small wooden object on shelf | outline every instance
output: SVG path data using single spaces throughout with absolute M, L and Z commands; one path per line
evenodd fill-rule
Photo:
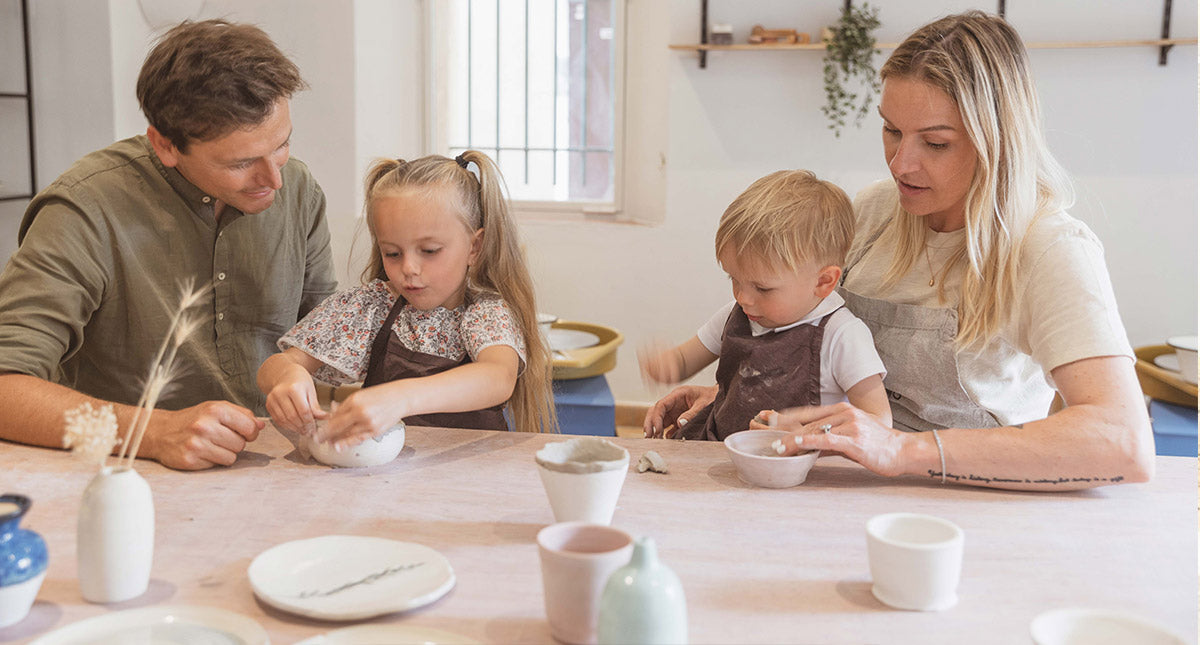
M 799 32 L 793 29 L 781 29 L 769 30 L 760 25 L 755 25 L 752 30 L 748 40 L 752 44 L 805 44 L 810 42 L 810 34 Z

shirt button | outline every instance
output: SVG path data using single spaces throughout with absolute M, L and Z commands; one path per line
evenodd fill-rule
M 217 275 L 219 280 L 224 280 L 226 276 L 227 275 L 223 272 L 222 272 Z
M 202 202 L 206 204 L 207 204 L 211 202 L 211 197 L 207 196 L 203 196 L 205 197 L 202 197 Z
M 224 316 L 224 314 L 222 313 L 218 313 L 217 315 L 217 319 L 219 320 L 223 320 Z

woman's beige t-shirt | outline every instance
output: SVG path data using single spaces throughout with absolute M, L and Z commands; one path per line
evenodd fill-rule
M 1085 224 L 1062 212 L 1038 218 L 1027 234 L 1016 278 L 1018 285 L 1013 312 L 996 337 L 981 348 L 958 352 L 959 379 L 968 396 L 993 414 L 1001 424 L 1021 423 L 1045 417 L 1054 393 L 1051 372 L 1056 367 L 1087 358 L 1109 356 L 1134 356 L 1120 318 L 1100 242 Z M 856 294 L 892 302 L 938 308 L 957 308 L 962 275 L 961 263 L 946 276 L 944 290 L 947 302 L 939 302 L 938 285 L 929 286 L 931 272 L 941 277 L 942 267 L 965 240 L 965 229 L 946 233 L 930 232 L 927 244 L 929 259 L 920 258 L 898 282 L 885 290 L 882 278 L 892 261 L 893 248 L 880 243 L 873 244 L 847 274 L 845 287 Z M 893 214 L 898 196 L 893 181 L 887 180 L 871 185 L 857 195 L 854 204 L 857 217 L 856 249 Z

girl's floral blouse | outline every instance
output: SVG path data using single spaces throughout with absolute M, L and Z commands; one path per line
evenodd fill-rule
M 376 279 L 367 284 L 336 292 L 315 308 L 277 342 L 280 351 L 296 347 L 324 363 L 314 374 L 315 379 L 333 385 L 361 382 L 365 377 L 372 343 L 396 299 L 383 281 Z M 483 349 L 495 345 L 508 345 L 517 352 L 523 370 L 525 358 L 525 343 L 519 325 L 504 301 L 497 297 L 485 296 L 451 311 L 442 307 L 424 312 L 405 305 L 397 317 L 392 329 L 407 349 L 459 361 L 467 354 L 473 361 Z

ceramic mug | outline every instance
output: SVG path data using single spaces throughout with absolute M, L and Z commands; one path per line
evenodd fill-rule
M 957 603 L 956 591 L 960 576 L 964 541 L 963 531 L 952 522 L 933 516 L 909 513 L 892 513 L 872 517 L 866 524 L 869 567 L 873 581 L 872 592 L 881 602 L 895 608 L 909 610 L 934 611 L 948 609 Z
M 583 522 L 563 522 L 544 527 L 537 535 L 542 574 L 546 613 L 552 635 L 561 642 L 573 644 L 595 644 L 600 601 L 606 582 L 612 573 L 629 562 L 633 548 L 633 539 L 628 533 L 608 526 Z

